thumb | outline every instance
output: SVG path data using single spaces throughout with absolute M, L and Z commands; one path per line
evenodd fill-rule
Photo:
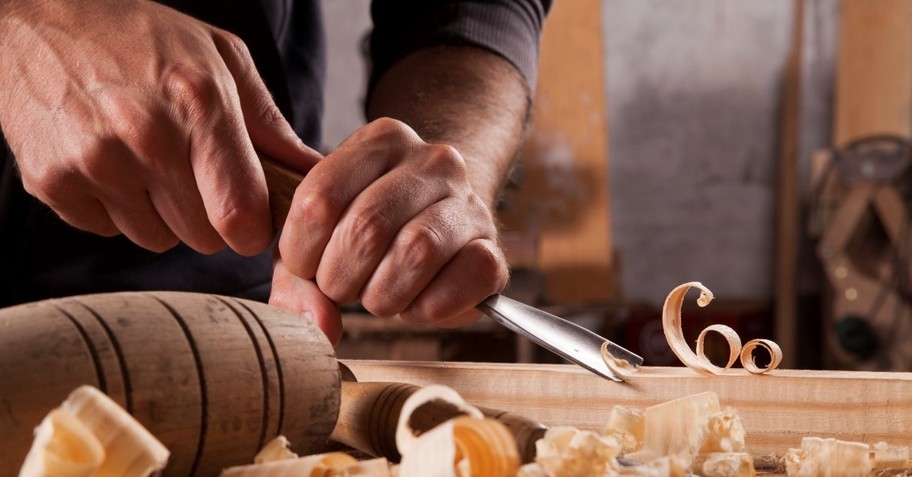
M 252 143 L 256 150 L 305 174 L 323 157 L 318 152 L 305 145 L 296 134 L 274 101 L 258 72 L 247 47 L 240 38 L 217 29 L 213 35 L 213 41 L 235 82 L 246 127 Z
M 334 346 L 338 344 L 341 339 L 343 330 L 340 311 L 335 304 L 321 292 L 314 281 L 303 279 L 292 274 L 284 265 L 276 252 L 276 258 L 274 262 L 274 271 L 271 294 L 269 300 L 269 304 L 284 309 L 300 313 L 315 323 L 324 333 Z

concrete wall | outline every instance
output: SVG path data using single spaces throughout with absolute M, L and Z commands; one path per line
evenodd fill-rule
M 364 122 L 363 103 L 367 80 L 367 67 L 362 54 L 362 41 L 371 28 L 369 10 L 370 0 L 322 0 L 328 52 L 325 114 L 323 121 L 323 143 L 325 149 L 334 149 L 346 137 Z
M 666 291 L 683 281 L 700 280 L 725 299 L 766 299 L 772 297 L 775 187 L 780 90 L 792 34 L 793 0 L 767 0 L 760 2 L 730 2 L 715 0 L 604 0 L 603 10 L 607 103 L 609 117 L 614 241 L 622 260 L 622 294 L 629 300 L 660 304 Z M 359 52 L 361 39 L 369 27 L 368 0 L 323 0 L 330 48 L 327 111 L 324 123 L 326 146 L 334 146 L 364 121 L 361 108 L 365 70 Z M 801 175 L 806 178 L 808 154 L 829 143 L 837 0 L 806 0 L 801 151 Z

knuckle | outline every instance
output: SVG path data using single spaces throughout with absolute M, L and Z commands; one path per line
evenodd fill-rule
M 300 221 L 306 226 L 311 227 L 323 227 L 324 224 L 329 225 L 336 217 L 341 208 L 338 200 L 331 194 L 315 188 L 312 188 L 302 192 L 299 199 L 296 199 L 298 205 L 297 207 Z
M 281 111 L 271 98 L 267 97 L 262 100 L 262 103 L 259 108 L 259 116 L 264 123 L 269 126 L 282 126 L 287 122 Z
M 211 74 L 195 68 L 178 65 L 169 68 L 165 74 L 164 83 L 169 98 L 177 108 L 189 118 L 200 118 L 219 101 L 220 89 L 218 82 Z
M 356 211 L 351 216 L 348 231 L 353 243 L 359 244 L 369 249 L 376 248 L 386 241 L 391 235 L 393 231 L 393 224 L 389 218 L 381 211 L 376 208 L 371 207 L 367 207 Z
M 382 136 L 393 135 L 401 135 L 411 130 L 404 122 L 388 117 L 382 117 L 375 120 L 368 124 L 367 128 L 374 134 Z
M 223 44 L 227 46 L 231 54 L 242 59 L 251 59 L 251 54 L 247 45 L 240 37 L 226 30 L 216 29 L 215 33 L 223 43 Z
M 502 253 L 493 245 L 479 245 L 472 247 L 472 257 L 479 281 L 484 284 L 488 284 L 497 288 L 502 288 L 506 283 L 509 273 Z
M 256 223 L 256 210 L 252 201 L 238 200 L 233 202 L 221 204 L 212 207 L 207 213 L 208 218 L 213 227 L 223 235 L 233 235 L 238 231 L 247 227 L 252 223 Z
M 394 316 L 403 310 L 407 304 L 405 300 L 393 296 L 389 293 L 369 293 L 362 297 L 361 303 L 366 310 L 373 315 L 383 318 L 388 318 Z
M 124 139 L 139 139 L 150 135 L 154 136 L 157 132 L 148 115 L 142 112 L 141 108 L 132 100 L 118 93 L 102 93 L 103 97 L 101 100 L 104 104 L 105 112 L 109 125 L 115 136 Z
M 34 170 L 30 168 L 21 168 L 20 170 L 23 187 L 26 192 L 53 207 L 56 203 L 55 197 L 68 184 L 71 174 L 62 169 L 43 167 L 38 170 Z
M 449 318 L 451 314 L 449 308 L 445 305 L 438 303 L 431 303 L 427 300 L 423 300 L 412 305 L 402 312 L 402 317 L 404 321 L 411 323 L 435 323 L 443 321 Z
M 334 302 L 338 304 L 349 304 L 355 302 L 357 299 L 358 290 L 353 289 L 351 281 L 345 279 L 348 275 L 347 270 L 339 263 L 328 265 L 321 263 L 316 275 L 316 283 L 323 293 Z
M 388 147 L 392 144 L 400 145 L 412 142 L 417 136 L 411 128 L 406 124 L 398 120 L 387 117 L 376 119 L 356 131 L 352 136 L 355 142 L 379 145 L 383 147 Z
M 403 266 L 410 270 L 422 269 L 434 266 L 438 264 L 443 256 L 444 240 L 438 232 L 433 227 L 417 227 L 402 231 L 402 246 L 404 251 Z
M 456 178 L 467 185 L 467 169 L 464 158 L 454 147 L 444 144 L 429 144 L 425 146 L 424 159 L 420 167 L 424 174 L 449 178 Z

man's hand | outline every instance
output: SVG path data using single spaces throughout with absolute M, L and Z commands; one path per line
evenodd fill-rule
M 274 270 L 271 293 L 268 304 L 300 313 L 306 318 L 314 322 L 324 333 L 334 346 L 338 344 L 342 337 L 343 327 L 339 310 L 333 302 L 323 294 L 314 281 L 303 279 L 292 274 L 284 265 L 280 257 L 276 253 L 274 263 Z
M 71 2 L 13 0 L 0 4 L 0 125 L 15 155 L 25 188 L 73 226 L 102 235 L 124 234 L 134 242 L 152 251 L 164 251 L 181 240 L 202 253 L 214 253 L 227 244 L 242 255 L 265 251 L 273 237 L 265 181 L 253 148 L 305 170 L 320 157 L 302 145 L 278 110 L 257 73 L 246 47 L 237 37 L 147 0 L 98 0 Z
M 287 285 L 280 276 L 287 270 L 301 278 L 314 280 L 324 295 L 339 305 L 360 300 L 365 309 L 378 316 L 401 315 L 405 321 L 431 323 L 442 326 L 459 326 L 477 318 L 474 306 L 505 287 L 508 276 L 507 265 L 496 240 L 497 231 L 487 204 L 471 189 L 463 157 L 452 147 L 426 143 L 404 123 L 390 119 L 379 119 L 358 130 L 309 172 L 297 190 L 278 246 L 285 264 L 277 269 L 274 284 Z M 311 282 L 301 281 L 298 286 L 310 293 Z M 316 316 L 318 324 L 326 321 Z

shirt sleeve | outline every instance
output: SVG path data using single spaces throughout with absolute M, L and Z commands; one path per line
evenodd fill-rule
M 540 36 L 545 17 L 551 5 L 552 0 L 374 0 L 371 9 L 374 27 L 370 37 L 370 53 L 372 65 L 368 89 L 369 96 L 376 82 L 396 61 L 413 52 L 426 47 L 445 45 L 469 45 L 484 48 L 504 58 L 519 70 L 529 85 L 530 90 L 534 90 L 538 61 Z

